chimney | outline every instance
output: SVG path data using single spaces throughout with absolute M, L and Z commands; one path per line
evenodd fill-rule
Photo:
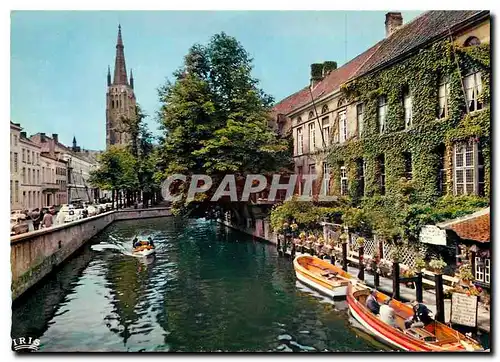
M 22 138 L 26 139 L 27 137 L 27 135 L 25 131 L 21 132 L 20 131 L 21 138 Z
M 385 25 L 386 33 L 386 38 L 390 36 L 391 35 L 403 25 L 403 18 L 401 13 L 399 12 L 388 12 L 386 15 Z
M 321 63 L 314 63 L 312 64 L 311 65 L 311 88 L 313 88 L 323 80 L 323 64 Z
M 337 62 L 333 61 L 325 61 L 323 64 L 323 78 L 332 72 L 331 71 L 338 69 L 337 68 Z
M 52 139 L 53 137 L 54 142 L 58 143 L 58 134 L 52 134 Z

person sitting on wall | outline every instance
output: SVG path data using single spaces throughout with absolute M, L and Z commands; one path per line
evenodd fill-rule
M 414 312 L 413 316 L 405 320 L 405 328 L 407 329 L 415 327 L 423 327 L 433 322 L 434 321 L 432 312 L 422 303 L 416 301 L 412 301 L 411 306 L 412 304 L 413 312 Z
M 376 315 L 378 315 L 380 310 L 380 305 L 377 300 L 376 297 L 377 292 L 374 288 L 370 294 L 367 299 L 366 301 L 366 305 L 369 310 Z

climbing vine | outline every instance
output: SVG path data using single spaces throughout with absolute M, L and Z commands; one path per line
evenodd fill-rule
M 364 172 L 364 195 L 368 197 L 383 193 L 380 187 L 377 157 L 384 154 L 385 174 L 385 196 L 395 192 L 397 182 L 405 174 L 403 152 L 411 153 L 413 182 L 418 192 L 420 200 L 429 202 L 439 196 L 437 184 L 439 168 L 439 156 L 436 150 L 442 145 L 447 146 L 447 155 L 451 158 L 451 147 L 455 142 L 474 139 L 478 141 L 484 155 L 487 184 L 490 172 L 490 113 L 489 109 L 490 91 L 490 48 L 488 44 L 472 47 L 458 47 L 447 41 L 441 41 L 394 66 L 360 78 L 342 86 L 342 90 L 351 102 L 362 102 L 364 106 L 364 120 L 363 133 L 359 139 L 343 144 L 333 146 L 328 159 L 332 167 L 333 189 L 337 194 L 340 190 L 339 174 L 340 170 L 337 166 L 343 163 L 348 170 L 350 196 L 354 199 L 358 196 L 359 182 L 356 161 L 364 160 L 366 164 Z M 479 98 L 483 103 L 483 109 L 467 114 L 461 78 L 471 70 L 480 71 L 482 78 L 482 90 Z M 439 79 L 443 76 L 448 76 L 450 87 L 447 117 L 438 120 L 438 89 Z M 406 130 L 404 122 L 403 91 L 407 87 L 411 91 L 412 101 L 413 125 Z M 386 131 L 381 134 L 377 122 L 377 107 L 378 97 L 384 95 L 387 101 Z M 448 186 L 447 193 L 451 193 L 452 174 L 447 177 Z M 489 196 L 489 187 L 486 187 L 486 195 Z
M 485 196 L 489 198 L 491 165 L 490 158 L 490 45 L 486 44 L 472 47 L 459 47 L 451 42 L 445 40 L 423 49 L 415 55 L 393 66 L 365 76 L 343 85 L 341 90 L 350 102 L 364 103 L 363 130 L 362 136 L 347 143 L 333 145 L 327 161 L 331 166 L 331 187 L 334 194 L 340 194 L 340 166 L 347 166 L 349 198 L 353 206 L 359 208 L 385 208 L 384 217 L 392 218 L 392 224 L 385 227 L 392 235 L 417 234 L 418 230 L 411 230 L 412 214 L 416 217 L 422 213 L 406 205 L 406 210 L 399 209 L 393 214 L 394 206 L 401 196 L 401 181 L 405 176 L 405 153 L 411 154 L 411 181 L 413 204 L 430 205 L 440 198 L 446 200 L 453 194 L 453 182 L 452 165 L 453 147 L 456 142 L 477 142 L 484 158 L 485 180 Z M 481 72 L 482 89 L 478 97 L 483 106 L 481 110 L 467 113 L 462 79 L 466 74 L 477 71 Z M 439 107 L 438 97 L 439 81 L 445 76 L 449 85 L 448 111 L 446 117 L 438 119 Z M 412 102 L 412 125 L 405 129 L 403 95 L 406 89 L 410 91 Z M 381 134 L 378 122 L 378 98 L 385 95 L 387 106 L 385 131 Z M 447 170 L 445 190 L 441 192 L 438 185 L 441 157 L 438 150 L 444 150 L 444 166 Z M 381 180 L 381 175 L 385 176 L 384 189 Z M 360 165 L 365 164 L 361 177 Z

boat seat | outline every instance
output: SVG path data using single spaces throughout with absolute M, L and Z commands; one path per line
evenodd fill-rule
M 404 333 L 418 339 L 423 340 L 427 342 L 436 342 L 436 336 L 431 333 L 423 328 L 419 327 L 413 327 L 405 330 L 404 329 Z

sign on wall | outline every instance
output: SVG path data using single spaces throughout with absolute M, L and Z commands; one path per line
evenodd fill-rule
M 451 323 L 466 326 L 473 327 L 477 327 L 477 320 L 478 298 L 477 296 L 467 296 L 466 294 L 458 293 L 452 293 L 451 311 L 451 315 L 450 319 Z
M 447 246 L 446 239 L 447 241 L 446 234 L 446 230 L 440 229 L 439 227 L 432 225 L 426 225 L 421 228 L 419 239 L 421 243 L 429 244 Z

